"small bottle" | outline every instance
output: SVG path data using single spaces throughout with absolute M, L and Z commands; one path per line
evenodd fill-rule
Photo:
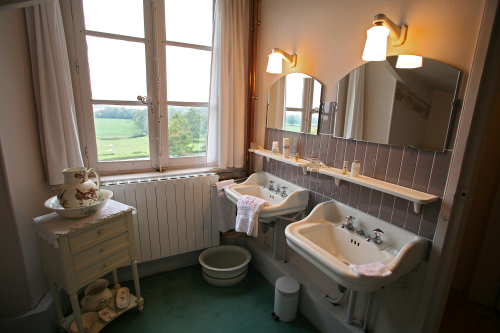
M 344 161 L 343 164 L 343 168 L 342 172 L 343 174 L 347 174 L 348 172 L 348 161 Z
M 351 177 L 359 177 L 360 171 L 360 163 L 358 163 L 358 160 L 354 160 L 354 161 L 351 166 Z
M 297 152 L 295 158 L 295 160 L 298 164 L 299 160 L 299 153 Z
M 289 158 L 289 138 L 283 138 L 283 157 L 285 158 Z
M 272 149 L 272 153 L 274 154 L 278 154 L 279 152 L 278 141 L 273 141 Z

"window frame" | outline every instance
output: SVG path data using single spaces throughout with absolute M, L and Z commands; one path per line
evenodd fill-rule
M 85 28 L 83 5 L 83 0 L 71 0 L 71 8 L 76 56 L 75 62 L 78 79 L 80 98 L 81 105 L 76 107 L 84 126 L 79 125 L 79 130 L 85 139 L 85 144 L 82 148 L 89 167 L 96 168 L 99 172 L 112 173 L 126 171 L 164 171 L 171 167 L 195 167 L 206 166 L 206 155 L 182 157 L 169 157 L 168 128 L 168 105 L 185 106 L 208 107 L 208 102 L 199 103 L 176 101 L 168 101 L 167 95 L 166 56 L 165 50 L 167 45 L 212 51 L 212 46 L 207 46 L 167 41 L 166 36 L 164 0 L 143 0 L 144 26 L 144 38 L 141 38 L 87 30 Z M 92 100 L 91 84 L 87 48 L 86 36 L 102 37 L 126 41 L 143 43 L 145 47 L 145 52 L 147 96 L 154 100 L 148 107 L 148 116 L 150 155 L 149 159 L 110 161 L 99 162 L 93 110 L 93 105 L 145 106 L 142 102 L 138 101 Z

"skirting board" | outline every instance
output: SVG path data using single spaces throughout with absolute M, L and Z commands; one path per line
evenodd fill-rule
M 301 285 L 299 297 L 299 311 L 307 318 L 323 333 L 363 333 L 362 328 L 354 325 L 349 325 L 345 323 L 346 317 L 346 311 L 339 306 L 334 306 L 325 299 L 326 294 L 313 283 L 303 274 L 288 263 L 283 263 L 281 259 L 275 260 L 271 259 L 271 250 L 266 246 L 255 239 L 250 237 L 243 236 L 223 239 L 222 244 L 241 246 L 249 250 L 252 255 L 251 263 L 273 286 L 278 278 L 285 276 L 291 277 L 298 281 Z

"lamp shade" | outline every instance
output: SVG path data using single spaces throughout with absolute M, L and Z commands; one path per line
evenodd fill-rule
M 396 65 L 396 68 L 409 68 L 407 69 L 422 67 L 422 58 L 421 56 L 409 55 L 399 55 L 398 58 Z
M 268 73 L 277 74 L 281 74 L 282 72 L 282 60 L 283 58 L 281 54 L 277 53 L 271 53 L 269 56 L 268 65 L 266 70 Z
M 389 29 L 385 27 L 381 26 L 374 26 L 367 31 L 367 38 L 362 58 L 365 61 L 382 61 L 386 59 L 387 47 L 387 38 L 389 34 Z

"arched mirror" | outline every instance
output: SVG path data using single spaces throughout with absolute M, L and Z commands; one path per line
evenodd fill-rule
M 444 151 L 448 138 L 457 89 L 460 76 L 460 71 L 448 65 L 432 59 L 424 58 L 422 67 L 411 69 L 404 69 L 396 68 L 397 56 L 391 56 L 384 61 L 367 63 L 355 69 L 338 82 L 337 93 L 337 103 L 332 130 L 334 136 L 371 142 L 436 151 Z
M 312 77 L 301 73 L 291 73 L 282 77 L 273 84 L 269 90 L 268 95 L 267 127 L 295 132 L 314 134 L 318 134 L 322 96 L 322 84 Z

